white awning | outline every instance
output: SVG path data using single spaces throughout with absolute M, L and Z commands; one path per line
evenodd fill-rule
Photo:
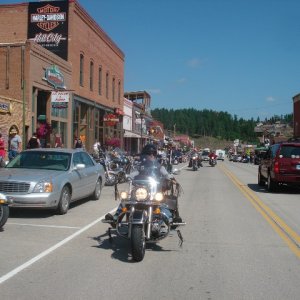
M 134 133 L 130 131 L 126 131 L 125 129 L 124 137 L 127 138 L 139 138 L 142 137 L 138 134 Z

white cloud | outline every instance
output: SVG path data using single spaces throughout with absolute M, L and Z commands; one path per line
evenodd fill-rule
M 194 58 L 187 61 L 187 66 L 191 68 L 196 68 L 200 66 L 201 62 L 198 58 Z
M 182 84 L 186 82 L 188 80 L 185 78 L 179 78 L 177 81 L 177 83 Z
M 275 102 L 276 101 L 274 97 L 270 96 L 269 95 L 266 99 L 267 102 Z

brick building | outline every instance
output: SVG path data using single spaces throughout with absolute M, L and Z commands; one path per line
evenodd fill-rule
M 124 54 L 118 47 L 76 0 L 67 1 L 46 1 L 4 5 L 0 5 L 0 128 L 4 137 L 8 137 L 11 126 L 16 127 L 25 142 L 33 132 L 37 131 L 39 126 L 46 122 L 51 125 L 52 133 L 45 136 L 47 146 L 51 146 L 54 132 L 60 133 L 65 147 L 73 147 L 74 136 L 81 136 L 88 151 L 96 139 L 103 143 L 109 138 L 114 137 L 123 139 L 122 121 L 124 70 Z M 107 114 L 115 116 L 121 122 L 116 122 L 112 125 L 104 121 Z

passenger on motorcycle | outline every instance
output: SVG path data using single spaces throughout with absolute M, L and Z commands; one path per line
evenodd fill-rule
M 163 185 L 163 190 L 167 190 L 172 183 L 176 181 L 172 174 L 167 171 L 165 167 L 160 164 L 157 159 L 157 150 L 154 144 L 147 144 L 142 150 L 140 160 L 141 158 L 141 163 L 139 173 L 139 175 L 153 175 L 153 172 L 157 174 L 154 174 L 164 180 Z M 116 221 L 118 217 L 122 210 L 122 204 L 120 204 L 114 215 L 109 213 L 105 215 L 105 220 Z M 183 222 L 177 210 L 177 217 L 172 221 L 177 222 Z

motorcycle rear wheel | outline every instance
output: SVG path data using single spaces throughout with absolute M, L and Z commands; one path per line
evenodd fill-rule
M 9 207 L 5 205 L 5 206 L 3 205 L 1 206 L 0 207 L 0 229 L 4 226 L 9 216 Z
M 131 237 L 132 257 L 136 262 L 139 262 L 143 260 L 145 254 L 145 250 L 146 246 L 144 230 L 142 225 L 133 225 L 132 228 Z

